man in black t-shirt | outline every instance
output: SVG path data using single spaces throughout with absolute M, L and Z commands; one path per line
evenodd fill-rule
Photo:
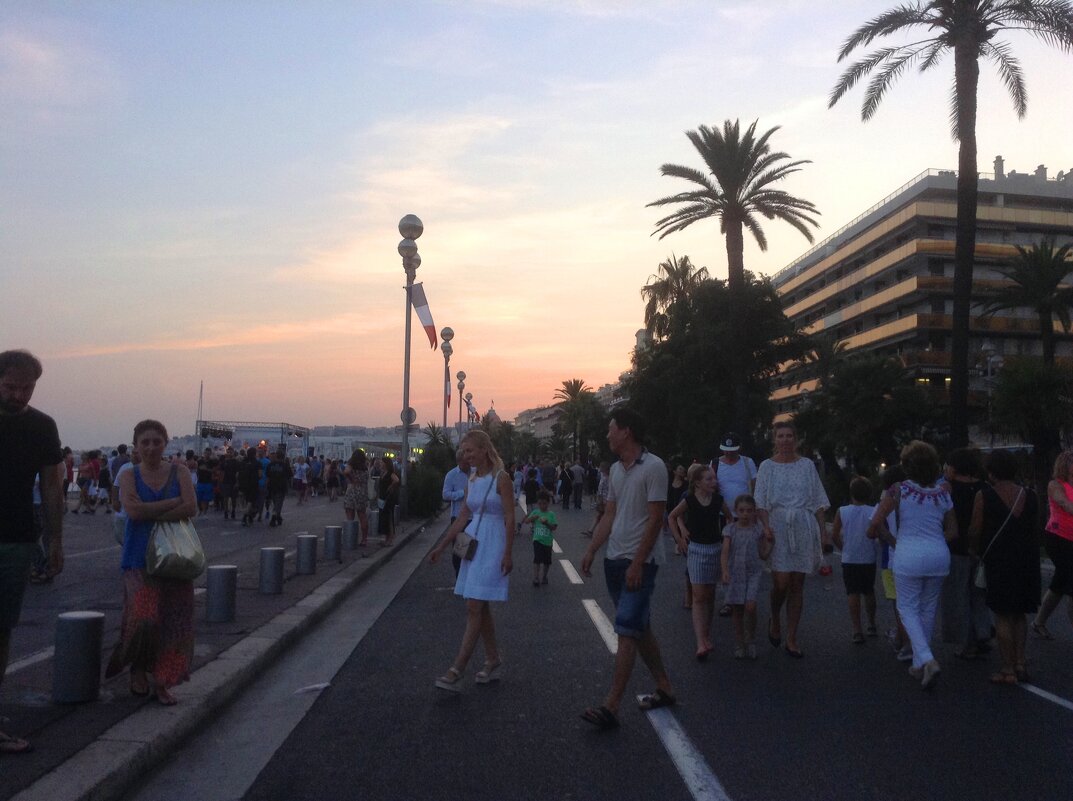
M 283 523 L 281 515 L 284 499 L 293 473 L 284 453 L 278 450 L 272 455 L 270 463 L 265 470 L 267 495 L 272 507 L 272 515 L 268 526 L 275 527 Z
M 42 371 L 41 363 L 29 352 L 16 350 L 0 353 L 0 452 L 5 456 L 0 462 L 0 486 L 5 490 L 0 495 L 0 683 L 4 677 L 8 663 L 11 633 L 19 618 L 25 589 L 37 545 L 33 522 L 33 490 L 36 476 L 40 473 L 40 489 L 43 513 L 51 535 L 48 571 L 50 577 L 60 573 L 63 567 L 62 524 L 64 507 L 60 474 L 56 467 L 63 459 L 57 428 L 52 418 L 28 405 Z M 31 748 L 29 742 L 0 733 L 0 755 L 27 753 Z

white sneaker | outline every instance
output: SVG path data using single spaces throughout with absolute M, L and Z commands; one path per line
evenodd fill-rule
M 912 660 L 913 654 L 911 646 L 904 646 L 896 655 L 896 659 L 901 662 L 907 662 Z

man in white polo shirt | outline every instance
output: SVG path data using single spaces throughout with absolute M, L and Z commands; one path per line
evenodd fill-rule
M 604 564 L 605 579 L 616 608 L 615 629 L 619 637 L 611 688 L 602 706 L 587 708 L 582 714 L 583 719 L 601 729 L 618 727 L 618 709 L 639 652 L 656 682 L 657 690 L 641 699 L 640 708 L 644 710 L 673 705 L 676 701 L 649 619 L 650 602 L 658 566 L 664 562 L 664 550 L 660 535 L 665 509 L 668 474 L 664 462 L 644 448 L 644 424 L 639 415 L 629 409 L 621 408 L 612 412 L 607 436 L 611 449 L 620 459 L 611 467 L 606 511 L 593 533 L 592 541 L 581 563 L 582 571 L 588 577 L 597 551 L 607 542 Z

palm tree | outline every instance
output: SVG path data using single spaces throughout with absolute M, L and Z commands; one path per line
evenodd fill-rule
M 1070 308 L 1073 304 L 1073 287 L 1061 285 L 1073 270 L 1073 263 L 1070 259 L 1073 242 L 1056 248 L 1053 239 L 1047 239 L 1027 249 L 1017 245 L 1018 255 L 1007 266 L 998 268 L 998 272 L 1014 284 L 998 292 L 998 296 L 984 304 L 983 315 L 990 315 L 1000 310 L 1030 307 L 1038 314 L 1043 351 L 1043 361 L 1048 366 L 1054 366 L 1055 337 L 1053 323 L 1056 317 L 1067 334 L 1071 327 Z
M 441 445 L 448 447 L 452 447 L 449 430 L 442 427 L 435 423 L 430 421 L 425 427 L 423 431 L 427 438 L 426 447 L 433 447 Z
M 954 54 L 954 81 L 950 113 L 953 133 L 959 144 L 951 357 L 951 398 L 950 419 L 952 446 L 964 446 L 968 440 L 968 343 L 978 195 L 976 124 L 980 57 L 993 61 L 1020 117 L 1026 115 L 1027 95 L 1020 65 L 1005 42 L 994 39 L 1001 30 L 1023 30 L 1066 51 L 1073 48 L 1073 4 L 1064 0 L 934 0 L 900 5 L 870 20 L 846 39 L 837 59 L 841 62 L 858 47 L 868 45 L 876 39 L 908 30 L 925 29 L 928 37 L 909 44 L 877 49 L 847 68 L 832 91 L 829 101 L 831 107 L 867 74 L 874 73 L 866 91 L 862 107 L 862 120 L 871 119 L 892 82 L 911 66 L 923 72 L 936 65 L 949 50 Z
M 580 435 L 580 425 L 589 402 L 593 396 L 593 390 L 585 384 L 584 380 L 577 378 L 563 381 L 561 387 L 555 391 L 554 396 L 559 401 L 563 410 L 562 421 L 564 429 L 568 424 L 572 431 L 572 449 L 573 457 L 576 461 L 578 455 L 577 448 Z
M 823 389 L 837 368 L 846 358 L 847 348 L 845 342 L 841 341 L 831 332 L 820 332 L 808 338 L 808 344 L 810 348 L 798 362 L 799 366 L 806 369 L 807 373 L 798 381 L 796 386 L 800 387 L 806 380 L 817 379 L 817 389 Z
M 744 286 L 744 229 L 748 229 L 762 251 L 767 249 L 767 240 L 757 218 L 779 219 L 795 227 L 811 242 L 813 238 L 808 226 L 819 225 L 811 215 L 820 214 L 812 203 L 770 186 L 797 171 L 809 161 L 787 161 L 790 157 L 784 152 L 771 152 L 768 141 L 779 128 L 772 128 L 756 138 L 756 120 L 741 134 L 739 121 L 725 120 L 722 131 L 704 126 L 685 133 L 704 161 L 709 174 L 693 168 L 672 164 L 662 164 L 661 174 L 687 180 L 697 185 L 697 189 L 662 198 L 646 205 L 650 206 L 681 205 L 678 210 L 656 222 L 656 229 L 661 239 L 700 220 L 718 216 L 721 230 L 725 237 L 728 260 L 728 285 L 734 291 Z
M 642 298 L 646 300 L 645 315 L 645 325 L 648 332 L 657 338 L 664 338 L 669 330 L 672 310 L 675 305 L 687 300 L 696 286 L 710 277 L 706 267 L 694 268 L 688 256 L 684 256 L 679 260 L 672 254 L 670 258 L 659 263 L 656 274 L 650 276 L 648 281 L 641 291 Z

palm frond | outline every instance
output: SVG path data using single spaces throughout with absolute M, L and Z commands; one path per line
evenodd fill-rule
M 925 48 L 918 45 L 911 48 L 899 48 L 897 53 L 889 57 L 883 67 L 874 75 L 867 88 L 862 106 L 862 120 L 868 121 L 875 113 L 884 96 L 892 84 L 906 68 L 920 58 L 920 54 Z
M 1012 54 L 1008 45 L 1002 42 L 987 42 L 982 46 L 981 53 L 995 63 L 1003 82 L 1011 96 L 1018 117 L 1023 119 L 1027 112 L 1027 92 L 1020 63 Z
M 919 2 L 912 5 L 904 4 L 881 14 L 863 25 L 846 39 L 838 55 L 838 62 L 842 61 L 859 46 L 867 46 L 877 39 L 904 29 L 919 25 L 931 26 L 934 20 L 931 10 L 932 3 L 924 4 Z

